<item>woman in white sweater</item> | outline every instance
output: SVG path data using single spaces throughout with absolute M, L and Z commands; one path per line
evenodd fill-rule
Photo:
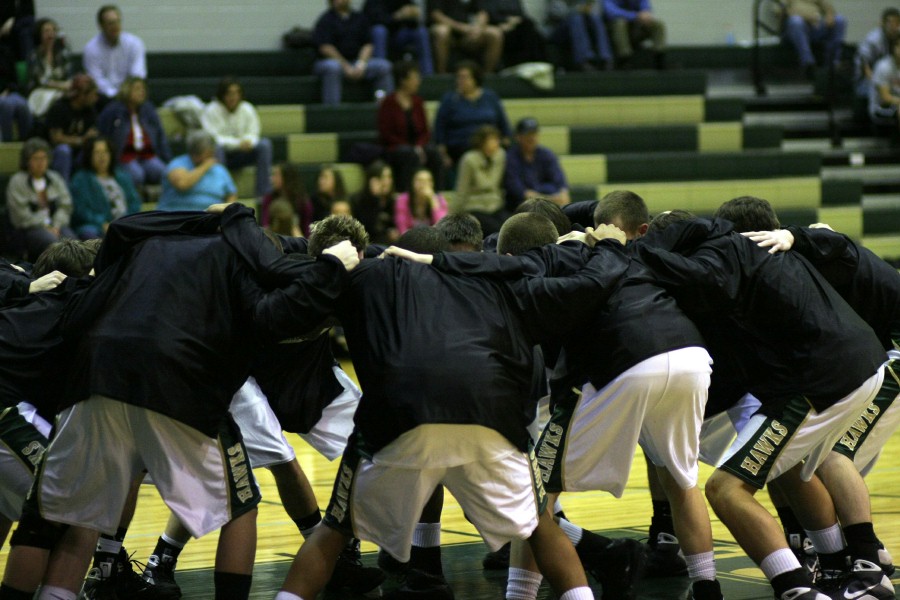
M 202 127 L 214 137 L 217 145 L 216 157 L 229 171 L 251 165 L 256 165 L 256 177 L 255 192 L 257 199 L 261 198 L 268 192 L 270 185 L 270 172 L 272 164 L 272 145 L 269 139 L 260 137 L 260 121 L 255 107 L 243 99 L 243 90 L 241 84 L 233 78 L 227 77 L 220 81 L 215 98 L 205 107 L 202 117 Z

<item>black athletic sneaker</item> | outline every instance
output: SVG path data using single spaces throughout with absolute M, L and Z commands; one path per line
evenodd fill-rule
M 650 578 L 675 577 L 686 576 L 688 571 L 686 562 L 681 552 L 680 545 L 677 538 L 670 534 L 661 532 L 657 536 L 655 547 L 651 545 L 647 555 L 643 577 Z
M 883 544 L 880 544 L 879 555 L 879 563 L 886 576 L 890 577 L 894 574 L 895 570 L 891 554 L 884 548 Z
M 409 569 L 406 574 L 404 583 L 399 587 L 383 596 L 383 600 L 454 600 L 454 594 L 443 576 L 434 575 L 418 569 Z
M 792 551 L 812 581 L 817 581 L 817 574 L 821 572 L 817 554 L 810 539 L 804 536 L 801 540 L 799 535 L 791 535 L 788 541 L 790 550 Z
M 362 564 L 359 541 L 354 539 L 342 552 L 338 559 L 332 576 L 326 587 L 331 591 L 346 590 L 370 598 L 381 597 L 381 591 L 380 587 L 387 577 L 378 567 L 366 567 Z
M 853 564 L 851 571 L 847 575 L 842 586 L 834 596 L 843 600 L 895 600 L 896 598 L 893 585 L 885 574 L 880 565 L 866 560 L 857 559 Z
M 485 556 L 482 563 L 485 570 L 505 570 L 509 568 L 510 554 L 511 543 L 507 543 L 496 551 L 488 552 Z
M 828 596 L 822 593 L 817 589 L 808 587 L 797 587 L 784 592 L 780 597 L 776 596 L 776 600 L 832 600 Z
M 159 557 L 155 555 L 151 555 L 143 572 L 142 579 L 159 590 L 167 590 L 171 598 L 181 598 L 181 591 L 175 580 L 174 573 L 174 569 L 172 563 L 167 561 L 161 563 Z
M 636 596 L 636 585 L 642 574 L 645 558 L 646 546 L 635 539 L 621 538 L 612 540 L 604 549 L 594 552 L 589 556 L 582 556 L 582 561 L 585 567 L 603 587 L 603 600 L 634 600 Z
M 686 600 L 724 600 L 720 585 L 718 580 L 698 580 L 692 584 L 687 596 Z
M 400 562 L 383 549 L 380 549 L 378 555 L 377 563 L 379 568 L 387 574 L 391 576 L 399 577 L 404 575 L 409 569 L 409 562 Z
M 140 574 L 134 570 L 133 566 L 136 561 L 132 561 L 123 548 L 120 553 L 109 577 L 103 578 L 99 568 L 92 568 L 82 588 L 82 597 L 86 600 L 178 600 L 181 596 L 180 589 L 175 596 L 171 590 L 156 587 L 143 580 Z

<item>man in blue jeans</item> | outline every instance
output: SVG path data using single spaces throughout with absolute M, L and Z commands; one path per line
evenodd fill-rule
M 422 11 L 413 0 L 366 0 L 363 9 L 363 14 L 370 23 L 374 58 L 387 59 L 389 50 L 411 48 L 417 57 L 420 71 L 423 76 L 430 76 L 434 71 L 429 34 L 422 21 Z
M 845 37 L 847 23 L 845 17 L 837 14 L 832 4 L 827 0 L 787 0 L 785 10 L 785 18 L 782 35 L 784 39 L 790 42 L 796 50 L 801 67 L 810 79 L 813 75 L 816 61 L 810 44 L 820 43 L 824 46 L 823 59 L 825 66 L 840 59 L 840 49 Z
M 330 8 L 321 15 L 316 23 L 314 31 L 314 41 L 318 49 L 320 57 L 314 67 L 314 73 L 322 78 L 322 103 L 327 104 L 339 104 L 341 100 L 343 78 L 354 80 L 366 79 L 374 82 L 376 92 L 391 93 L 394 87 L 390 62 L 382 58 L 372 58 L 373 48 L 369 22 L 361 12 L 351 10 L 350 0 L 329 0 Z

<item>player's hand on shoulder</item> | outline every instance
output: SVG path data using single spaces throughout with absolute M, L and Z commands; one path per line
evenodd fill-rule
M 33 293 L 45 291 L 53 289 L 62 283 L 62 281 L 66 279 L 66 275 L 58 271 L 53 271 L 33 281 L 29 285 L 29 292 Z
M 786 229 L 772 231 L 763 231 L 745 232 L 741 233 L 762 248 L 768 248 L 769 253 L 773 254 L 790 250 L 794 241 L 793 235 Z
M 396 246 L 389 246 L 378 258 L 382 258 L 391 256 L 407 260 L 424 264 L 432 264 L 433 260 L 433 255 L 416 253 Z
M 608 224 L 600 224 L 594 229 L 589 228 L 585 231 L 589 232 L 589 236 L 594 239 L 595 242 L 605 239 L 609 239 L 617 241 L 624 246 L 626 242 L 626 233 L 614 225 Z
M 205 209 L 206 212 L 214 214 L 222 214 L 225 210 L 232 203 L 216 203 L 209 206 Z
M 339 259 L 342 263 L 347 271 L 350 271 L 360 263 L 359 253 L 353 245 L 348 240 L 344 240 L 324 250 L 323 254 L 331 255 Z
M 584 243 L 592 246 L 594 242 L 588 240 L 589 236 L 587 231 L 583 232 L 577 231 L 572 231 L 560 237 L 557 240 L 557 245 L 569 241 L 576 241 Z

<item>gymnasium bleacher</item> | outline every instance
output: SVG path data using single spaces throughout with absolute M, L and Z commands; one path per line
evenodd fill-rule
M 886 258 L 900 257 L 900 178 L 893 171 L 898 153 L 848 117 L 841 123 L 847 147 L 834 149 L 829 141 L 834 132 L 821 124 L 822 98 L 818 92 L 787 83 L 783 95 L 773 83 L 769 98 L 757 98 L 749 81 L 750 49 L 743 46 L 671 48 L 669 59 L 678 67 L 662 72 L 645 69 L 640 54 L 633 72 L 557 73 L 553 90 L 540 90 L 523 79 L 489 74 L 484 84 L 501 95 L 511 123 L 527 115 L 541 122 L 541 142 L 559 154 L 575 200 L 594 199 L 614 189 L 632 189 L 645 198 L 652 213 L 679 207 L 707 216 L 725 200 L 741 195 L 758 195 L 772 201 L 786 225 L 824 221 L 858 239 Z M 376 141 L 375 118 L 377 107 L 366 83 L 346 82 L 343 105 L 320 105 L 318 79 L 310 74 L 314 55 L 309 49 L 265 52 L 148 54 L 150 99 L 158 106 L 172 96 L 195 95 L 208 101 L 222 75 L 234 75 L 242 81 L 247 99 L 257 105 L 264 134 L 273 140 L 275 161 L 288 160 L 302 164 L 308 189 L 312 189 L 320 163 L 336 162 L 350 191 L 362 187 L 362 167 L 347 161 L 354 143 Z M 439 97 L 453 86 L 452 75 L 426 77 L 421 90 L 431 117 L 435 114 Z M 0 186 L 16 170 L 20 143 L 0 143 Z M 794 64 L 790 50 L 778 45 L 763 48 L 763 62 L 775 68 Z M 175 151 L 181 150 L 182 126 L 170 109 L 159 110 Z M 251 166 L 235 174 L 240 198 L 252 204 L 254 174 Z M 858 168 L 868 162 L 888 164 L 881 173 L 874 167 Z

